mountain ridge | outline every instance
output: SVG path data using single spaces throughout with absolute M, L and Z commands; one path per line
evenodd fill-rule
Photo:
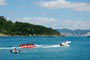
M 71 34 L 82 35 L 88 34 L 90 31 L 90 30 L 84 30 L 78 29 L 74 30 L 66 29 L 54 29 L 57 31 L 63 34 L 63 33 L 67 34 Z

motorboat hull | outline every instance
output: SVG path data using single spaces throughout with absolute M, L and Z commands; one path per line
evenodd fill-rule
M 20 50 L 15 50 L 17 51 L 11 50 L 10 51 L 11 53 L 15 53 L 16 54 L 20 52 Z
M 67 41 L 63 42 L 59 45 L 62 46 L 70 46 L 69 43 L 70 45 L 71 41 Z

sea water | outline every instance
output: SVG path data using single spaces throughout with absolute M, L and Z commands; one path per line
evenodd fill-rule
M 38 36 L 34 36 L 30 37 L 26 36 L 8 36 L 2 37 L 1 35 L 0 40 L 0 60 L 90 60 L 90 37 L 62 37 L 48 36 L 46 37 L 42 36 L 44 37 Z M 39 47 L 35 48 L 28 48 L 22 49 L 18 47 L 21 43 L 22 44 L 24 43 L 33 43 L 37 45 Z M 66 41 L 68 40 L 72 42 L 70 45 L 71 46 L 65 47 L 60 47 L 59 44 L 65 41 Z M 10 54 L 10 50 L 12 50 L 15 46 L 18 50 L 22 51 L 21 52 L 17 54 L 11 53 Z

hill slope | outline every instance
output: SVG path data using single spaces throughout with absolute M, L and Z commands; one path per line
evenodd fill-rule
M 14 23 L 11 21 L 7 21 L 7 19 L 5 19 L 2 15 L 0 18 L 0 32 L 1 34 L 12 35 L 29 35 L 27 36 L 32 35 L 60 35 L 60 33 L 55 30 L 51 29 L 53 28 L 49 28 L 39 25 L 35 25 L 27 23 L 18 22 L 18 21 Z

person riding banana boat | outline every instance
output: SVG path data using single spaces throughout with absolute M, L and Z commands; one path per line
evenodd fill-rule
M 21 48 L 34 48 L 38 47 L 34 44 L 30 44 L 32 43 L 28 44 L 22 44 L 18 46 Z

